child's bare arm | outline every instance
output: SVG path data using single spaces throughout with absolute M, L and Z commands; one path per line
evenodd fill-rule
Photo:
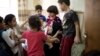
M 59 40 L 57 37 L 58 34 L 62 32 L 61 31 L 57 31 L 55 35 L 53 36 L 48 35 L 47 38 L 47 42 L 52 43 L 56 41 L 60 41 Z
M 74 41 L 75 43 L 79 43 L 80 41 L 80 29 L 79 22 L 75 22 L 74 25 L 75 23 L 76 35 Z
M 28 21 L 28 18 L 27 20 L 22 23 L 24 24 L 21 24 L 20 28 L 21 30 Z
M 61 31 L 59 29 L 53 37 L 56 38 L 58 35 L 59 34 L 63 32 Z

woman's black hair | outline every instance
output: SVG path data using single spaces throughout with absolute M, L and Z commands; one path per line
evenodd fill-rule
M 49 6 L 47 10 L 47 12 L 56 14 L 56 16 L 59 12 L 58 13 L 58 8 L 54 5 L 50 6 Z
M 10 14 L 6 15 L 6 16 L 4 20 L 4 21 L 7 26 L 9 22 L 13 22 L 12 21 L 15 16 L 16 15 Z
M 70 0 L 58 0 L 58 4 L 59 2 L 60 4 L 64 3 L 68 6 L 70 6 Z
M 42 10 L 42 6 L 40 5 L 36 5 L 35 8 L 35 10 Z
M 4 22 L 3 21 L 3 17 L 0 16 L 0 23 Z
M 41 23 L 39 17 L 36 15 L 31 16 L 29 17 L 29 21 L 28 22 L 30 27 L 33 28 L 37 28 L 39 32 L 40 29 L 41 31 Z

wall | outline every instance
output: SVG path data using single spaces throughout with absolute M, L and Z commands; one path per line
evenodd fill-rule
M 21 21 L 23 21 L 29 16 L 33 14 L 35 14 L 34 8 L 36 4 L 41 4 L 43 7 L 43 13 L 47 18 L 48 16 L 48 15 L 47 11 L 46 11 L 49 6 L 52 5 L 56 5 L 58 8 L 60 12 L 61 13 L 57 16 L 60 16 L 61 20 L 63 20 L 63 15 L 65 14 L 61 12 L 58 5 L 58 1 L 57 3 L 58 0 L 25 0 L 23 1 L 27 1 L 26 6 L 24 6 L 24 8 L 28 8 L 26 10 L 22 9 L 20 9 L 20 7 L 23 8 L 23 7 L 19 6 L 19 14 L 23 15 L 19 17 L 21 18 L 19 19 L 24 19 Z M 84 7 L 85 1 L 83 0 L 71 0 L 71 7 L 70 5 L 71 9 L 73 9 L 79 13 L 77 14 L 81 14 L 82 16 L 79 15 L 79 16 L 81 20 L 81 23 L 83 21 Z M 20 2 L 18 3 L 22 5 L 24 5 L 20 3 Z M 24 0 L 19 0 L 22 1 Z M 24 13 L 27 12 L 26 14 Z M 82 26 L 82 23 L 81 24 Z
M 71 2 L 70 8 L 76 11 L 77 11 L 78 17 L 79 15 L 80 25 L 82 36 L 83 38 L 85 31 L 85 22 L 84 17 L 85 5 L 85 0 L 70 0 Z
M 0 16 L 5 17 L 6 15 L 11 13 L 15 15 L 17 19 L 18 22 L 18 7 L 17 3 L 18 5 L 17 0 L 0 0 Z M 5 1 L 6 1 L 6 2 L 5 3 Z
M 70 0 L 71 4 L 70 8 L 76 11 L 80 12 L 84 12 L 85 6 L 85 0 Z M 42 5 L 45 12 L 43 13 L 46 15 L 47 17 L 47 15 L 46 11 L 49 6 L 52 5 L 56 5 L 60 11 L 58 4 L 58 0 L 42 0 Z M 64 17 L 62 15 L 65 13 L 60 12 L 60 15 L 59 15 L 61 19 Z
M 70 7 L 75 10 L 79 11 L 84 12 L 85 8 L 85 0 L 70 0 L 71 2 L 71 6 Z

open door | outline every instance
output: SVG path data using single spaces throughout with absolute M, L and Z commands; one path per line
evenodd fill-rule
M 92 50 L 99 50 L 100 52 L 100 0 L 85 0 L 86 5 L 85 6 L 85 27 L 87 36 L 86 41 L 86 47 L 85 51 L 88 52 Z

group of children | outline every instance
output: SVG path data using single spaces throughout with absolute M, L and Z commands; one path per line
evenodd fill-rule
M 41 5 L 37 5 L 35 8 L 35 9 L 37 13 L 36 15 L 33 15 L 28 18 L 28 20 L 20 26 L 17 25 L 16 18 L 13 14 L 10 14 L 6 15 L 5 20 L 4 18 L 4 21 L 2 17 L 0 17 L 0 56 L 24 56 L 22 55 L 30 56 L 71 56 L 71 48 L 73 44 L 74 43 L 78 43 L 80 42 L 80 38 L 79 23 L 78 17 L 75 11 L 74 11 L 69 8 L 70 4 L 70 1 L 68 0 L 58 0 L 59 5 L 62 11 L 66 12 L 65 13 L 63 20 L 62 22 L 59 17 L 56 15 L 59 14 L 57 7 L 54 5 L 48 7 L 47 11 L 49 15 L 47 19 L 46 19 L 44 15 L 42 15 L 42 7 Z M 24 27 L 25 23 L 28 23 L 30 28 L 31 29 L 23 30 L 23 25 Z M 27 48 L 23 49 L 22 45 L 21 44 L 21 43 L 25 43 L 26 41 L 24 40 L 27 40 Z M 5 45 L 1 45 L 2 42 Z M 3 48 L 5 47 L 3 46 L 7 46 L 8 47 Z M 22 53 L 24 49 L 24 53 L 22 54 Z M 45 25 L 43 24 L 46 23 Z M 44 29 L 45 27 L 45 31 Z M 26 50 L 26 54 L 25 52 Z M 4 41 L 1 41 L 2 40 Z

